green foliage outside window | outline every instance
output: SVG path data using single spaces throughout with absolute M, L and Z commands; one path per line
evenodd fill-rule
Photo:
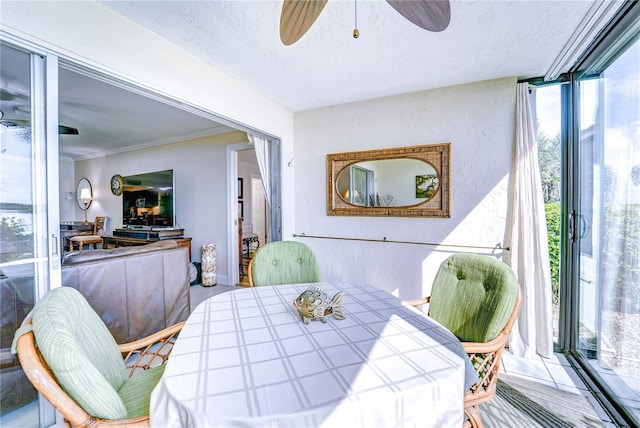
M 538 157 L 539 161 L 541 182 L 546 216 L 552 290 L 554 306 L 559 303 L 559 280 L 560 258 L 560 187 L 561 158 L 560 143 L 560 133 L 551 138 L 543 132 L 539 130 L 537 135 Z
M 0 220 L 0 261 L 4 262 L 10 260 L 20 258 L 24 255 L 31 255 L 33 251 L 32 234 L 26 232 L 27 228 L 24 220 L 14 217 L 2 217 Z
M 545 203 L 545 211 L 547 226 L 547 230 L 551 276 L 553 299 L 553 304 L 558 304 L 559 300 L 559 280 L 560 258 L 560 202 Z

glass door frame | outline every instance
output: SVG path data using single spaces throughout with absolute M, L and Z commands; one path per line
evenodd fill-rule
M 22 40 L 0 32 L 0 42 L 5 46 L 19 50 L 30 56 L 31 114 L 30 118 L 31 130 L 31 161 L 34 248 L 32 261 L 34 265 L 34 304 L 50 290 L 61 285 L 61 258 L 59 240 L 59 169 L 58 100 L 58 57 L 42 50 Z M 56 423 L 57 413 L 50 403 L 38 393 L 38 426 L 50 426 Z
M 568 131 L 565 151 L 566 155 L 562 163 L 565 170 L 563 174 L 563 221 L 567 222 L 563 226 L 564 236 L 561 275 L 561 297 L 566 299 L 560 312 L 561 333 L 559 339 L 559 350 L 564 352 L 582 379 L 615 420 L 621 424 L 629 424 L 633 419 L 628 410 L 618 403 L 614 391 L 591 366 L 588 360 L 580 351 L 580 334 L 581 250 L 580 238 L 585 225 L 580 214 L 582 205 L 581 194 L 581 168 L 591 168 L 593 165 L 581 165 L 580 114 L 580 102 L 579 85 L 581 81 L 600 78 L 603 71 L 640 36 L 638 12 L 640 8 L 640 3 L 629 2 L 621 8 L 616 17 L 599 36 L 568 75 L 570 85 L 563 89 L 562 99 L 563 105 L 563 129 Z

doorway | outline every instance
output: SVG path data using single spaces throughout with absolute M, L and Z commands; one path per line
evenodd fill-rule
M 280 157 L 280 141 L 272 138 L 268 143 L 269 161 L 265 166 L 271 178 L 269 190 L 265 190 L 255 148 L 249 142 L 227 145 L 227 161 L 228 205 L 228 234 L 227 238 L 228 248 L 228 273 L 229 285 L 248 285 L 248 264 L 256 250 L 268 242 L 281 240 L 280 173 L 279 163 Z M 269 192 L 271 204 L 268 201 L 267 192 Z
M 263 183 L 260 176 L 253 174 L 251 176 L 251 211 L 252 231 L 258 235 L 258 245 L 262 245 L 266 244 L 268 236 L 267 205 Z
M 250 146 L 249 149 L 237 151 L 238 186 L 238 214 L 240 226 L 238 236 L 239 244 L 238 259 L 238 285 L 249 286 L 248 275 L 249 263 L 258 248 L 266 243 L 266 238 L 268 231 L 268 226 L 266 222 L 266 203 L 263 184 L 254 147 Z

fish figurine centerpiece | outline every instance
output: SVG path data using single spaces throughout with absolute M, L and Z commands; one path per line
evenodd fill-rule
M 325 323 L 327 322 L 327 316 L 331 315 L 338 320 L 343 320 L 345 317 L 342 311 L 342 302 L 344 295 L 344 291 L 339 291 L 330 301 L 326 292 L 321 287 L 311 285 L 293 301 L 293 305 L 299 312 L 305 325 L 309 324 L 309 321 L 318 319 Z

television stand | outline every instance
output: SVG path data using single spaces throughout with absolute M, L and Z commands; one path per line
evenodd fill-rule
M 191 244 L 192 238 L 183 236 L 184 229 L 161 228 L 155 229 L 130 229 L 115 229 L 112 236 L 103 236 L 103 241 L 105 248 L 133 246 L 139 246 L 163 240 L 175 240 L 179 247 L 187 247 L 189 256 L 189 262 L 191 262 Z

